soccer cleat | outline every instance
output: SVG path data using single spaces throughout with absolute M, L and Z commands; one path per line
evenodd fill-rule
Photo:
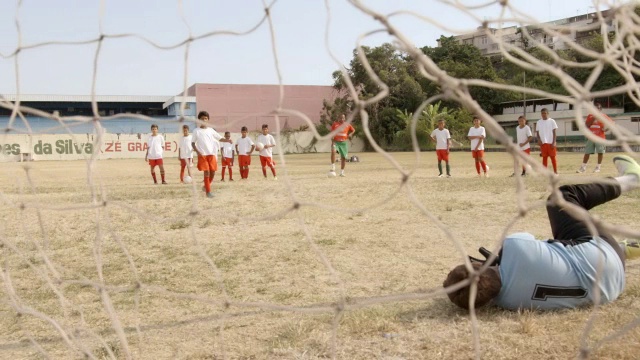
M 167 185 L 168 183 L 165 181 L 162 182 L 163 185 Z
M 515 173 L 513 173 L 508 177 L 514 177 L 515 175 Z
M 446 175 L 447 178 L 451 178 L 452 176 L 449 174 Z
M 613 158 L 613 161 L 620 175 L 635 175 L 640 182 L 640 166 L 634 159 L 627 155 L 618 155 Z
M 575 172 L 578 173 L 584 173 L 586 171 L 586 167 L 581 167 Z
M 443 178 L 443 174 L 441 172 L 437 177 L 441 178 L 442 176 Z
M 212 198 L 214 197 L 213 193 L 210 192 L 206 194 L 207 199 L 208 198 Z
M 276 181 L 278 180 L 278 178 L 274 176 L 273 180 Z
M 338 176 L 342 177 L 346 177 L 347 176 L 343 173 L 339 173 L 341 174 Z
M 601 171 L 600 167 L 596 167 L 593 172 L 595 173 L 599 173 Z
M 226 180 L 222 179 L 221 178 L 221 182 L 224 182 Z
M 627 260 L 639 258 L 640 256 L 640 244 L 638 241 L 634 240 L 624 240 L 620 242 L 619 243 L 620 247 L 622 248 L 625 253 L 626 257 Z

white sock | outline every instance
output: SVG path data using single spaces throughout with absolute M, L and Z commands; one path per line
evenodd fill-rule
M 596 169 L 600 169 L 601 168 L 601 164 L 597 164 L 596 167 Z
M 332 163 L 331 166 L 331 170 L 334 171 L 335 171 L 335 163 Z
M 344 174 L 344 169 L 342 169 L 340 173 L 343 174 Z
M 614 178 L 619 182 L 621 189 L 622 192 L 626 192 L 634 189 L 639 187 L 640 186 L 640 182 L 637 176 L 629 174 L 630 175 L 624 175 Z

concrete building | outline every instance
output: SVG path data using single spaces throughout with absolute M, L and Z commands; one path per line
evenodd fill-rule
M 524 40 L 526 37 L 518 30 L 521 29 L 527 32 L 535 42 L 546 45 L 550 48 L 558 50 L 566 49 L 568 47 L 561 37 L 548 31 L 545 31 L 545 27 L 549 27 L 571 39 L 574 42 L 579 42 L 590 37 L 593 32 L 600 32 L 600 27 L 597 13 L 593 12 L 576 16 L 543 23 L 539 25 L 530 25 L 522 27 L 516 26 L 503 27 L 502 29 L 478 27 L 476 31 L 465 34 L 454 36 L 460 43 L 472 45 L 480 49 L 481 53 L 486 56 L 491 56 L 500 54 L 499 40 L 500 41 L 523 49 L 526 42 L 528 47 L 534 46 L 533 42 Z M 605 10 L 600 12 L 607 24 L 609 32 L 616 30 L 610 18 L 610 10 Z
M 187 89 L 187 93 L 174 96 L 96 96 L 100 117 L 126 113 L 140 114 L 152 117 L 170 117 L 181 116 L 194 117 L 202 110 L 209 112 L 212 125 L 219 131 L 231 131 L 238 132 L 242 126 L 247 126 L 250 131 L 259 130 L 262 124 L 267 124 L 275 132 L 276 122 L 273 112 L 279 106 L 280 94 L 280 87 L 276 85 L 195 84 Z M 332 86 L 316 86 L 284 85 L 283 90 L 283 101 L 281 107 L 305 115 L 314 123 L 319 122 L 324 100 L 332 101 L 338 95 Z M 20 95 L 21 105 L 61 116 L 92 116 L 91 95 Z M 285 129 L 298 129 L 309 124 L 301 116 L 293 114 L 280 116 L 280 126 Z M 0 95 L 0 100 L 15 102 L 18 98 L 16 94 Z M 11 115 L 11 110 L 0 107 L 0 120 Z
M 218 130 L 239 131 L 240 127 L 247 126 L 250 131 L 260 129 L 262 124 L 268 124 L 272 132 L 276 125 L 275 117 L 271 112 L 278 107 L 280 96 L 280 87 L 276 85 L 244 85 L 222 84 L 195 84 L 188 88 L 186 96 L 181 94 L 164 103 L 164 107 L 169 109 L 169 115 L 178 115 L 181 102 L 184 100 L 189 109 L 189 115 L 195 116 L 198 112 L 204 110 L 209 112 L 213 126 Z M 336 90 L 330 86 L 318 86 L 284 85 L 282 108 L 294 110 L 305 115 L 314 123 L 319 122 L 324 100 L 332 101 L 337 95 Z M 279 117 L 281 128 L 297 129 L 308 124 L 300 116 L 292 115 L 283 115 Z

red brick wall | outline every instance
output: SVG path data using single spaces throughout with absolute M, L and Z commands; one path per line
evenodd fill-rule
M 274 133 L 276 128 L 275 116 L 268 114 L 277 107 L 280 94 L 278 85 L 242 85 L 220 84 L 195 84 L 195 91 L 197 111 L 207 111 L 210 115 L 213 127 L 218 131 L 225 131 L 240 132 L 241 126 L 247 126 L 249 131 L 260 130 L 262 123 L 269 124 L 270 130 Z M 323 99 L 332 100 L 336 95 L 336 91 L 330 86 L 319 86 L 285 85 L 283 89 L 284 93 L 283 108 L 296 110 L 305 114 L 315 123 L 319 123 Z M 280 116 L 280 126 L 296 129 L 306 124 L 301 117 L 291 116 Z

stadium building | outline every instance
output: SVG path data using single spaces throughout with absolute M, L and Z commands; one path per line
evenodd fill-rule
M 247 126 L 250 131 L 259 130 L 262 124 L 268 124 L 273 130 L 276 125 L 275 115 L 271 112 L 280 105 L 280 87 L 275 85 L 194 84 L 184 93 L 174 96 L 112 96 L 96 95 L 100 117 L 126 113 L 139 114 L 154 117 L 196 116 L 198 112 L 203 110 L 209 112 L 212 125 L 219 131 L 228 131 L 239 132 L 241 126 Z M 319 122 L 324 100 L 333 100 L 337 92 L 330 86 L 317 86 L 283 85 L 283 94 L 282 109 L 290 109 L 306 116 L 314 123 Z M 92 116 L 91 95 L 19 95 L 20 105 L 60 116 Z M 300 115 L 287 114 L 279 116 L 281 128 L 297 129 L 309 125 Z M 0 95 L 0 101 L 15 102 L 18 98 L 16 94 Z M 11 115 L 11 110 L 0 106 L 0 117 L 7 117 Z

